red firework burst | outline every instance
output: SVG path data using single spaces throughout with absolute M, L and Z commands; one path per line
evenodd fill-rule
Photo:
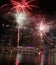
M 27 9 L 32 10 L 31 6 L 32 7 L 37 7 L 34 5 L 29 4 L 34 0 L 31 0 L 27 2 L 26 0 L 22 0 L 21 2 L 16 2 L 18 1 L 11 0 L 11 4 L 14 6 L 10 9 L 13 10 L 14 10 L 15 8 L 16 12 L 24 11 L 22 12 L 27 12 L 29 10 Z
M 28 10 L 32 10 L 32 7 L 38 7 L 34 5 L 29 4 L 34 0 L 26 1 L 27 0 L 22 0 L 21 2 L 13 0 L 10 0 L 10 1 L 13 6 L 10 10 L 11 11 L 15 10 L 16 12 L 20 12 L 20 11 L 24 12 L 28 12 Z M 11 4 L 6 4 L 2 6 L 0 7 L 2 8 L 4 7 L 7 6 Z

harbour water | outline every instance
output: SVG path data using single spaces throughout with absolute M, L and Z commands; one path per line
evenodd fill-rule
M 23 54 L 11 53 L 4 53 L 0 52 L 0 65 L 36 65 L 36 64 L 34 60 L 36 60 L 34 58 L 35 56 L 31 54 Z

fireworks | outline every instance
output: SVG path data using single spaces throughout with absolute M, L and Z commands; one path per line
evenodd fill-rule
M 18 27 L 18 46 L 19 44 L 20 34 L 19 36 L 20 32 L 20 29 L 22 29 L 26 26 L 24 25 L 28 25 L 29 21 L 29 18 L 27 14 L 23 12 L 18 13 L 14 14 L 15 18 L 16 23 L 17 21 Z M 26 21 L 27 21 L 27 22 L 26 23 Z
M 37 36 L 38 36 L 42 37 L 40 38 L 43 39 L 43 37 L 47 40 L 48 38 L 49 41 L 50 39 L 46 34 L 50 32 L 50 30 L 53 30 L 51 29 L 56 28 L 56 27 L 55 23 L 54 25 L 53 22 L 51 22 L 45 21 L 47 20 L 43 17 L 39 17 L 37 18 L 36 16 L 36 19 L 34 14 L 33 18 L 28 16 L 29 9 L 30 10 L 32 10 L 32 7 L 39 7 L 31 4 L 31 3 L 33 0 L 28 1 L 24 0 L 18 1 L 14 0 L 10 0 L 10 3 L 12 4 L 6 4 L 2 6 L 1 7 L 1 8 L 5 7 L 9 5 L 13 5 L 12 6 L 9 11 L 10 11 L 14 12 L 13 11 L 17 12 L 12 14 L 15 16 L 15 21 L 18 25 L 18 44 L 19 42 L 19 32 L 20 34 L 19 30 L 23 28 L 24 28 L 25 25 L 29 25 L 27 24 L 30 23 L 30 18 L 32 23 L 32 20 L 33 22 L 35 18 L 35 20 L 34 25 L 37 31 Z M 36 23 L 36 21 L 37 21 L 37 22 Z M 47 38 L 47 39 L 46 39 L 46 38 Z
M 29 23 L 29 18 L 27 14 L 22 12 L 14 14 L 16 21 L 19 26 L 19 28 L 23 28 L 24 26 L 25 25 Z M 27 21 L 27 22 L 26 23 L 26 21 Z
M 52 21 L 53 22 L 49 22 L 49 21 L 45 19 L 45 17 L 42 18 L 41 17 L 38 23 L 34 23 L 37 25 L 35 27 L 37 31 L 37 37 L 38 35 L 41 39 L 39 40 L 42 40 L 44 38 L 48 44 L 49 43 L 53 42 L 53 40 L 49 37 L 51 33 L 49 32 L 52 30 L 56 28 L 55 26 L 56 24 Z
M 33 5 L 31 5 L 31 3 L 33 0 L 28 1 L 24 0 L 20 1 L 12 0 L 10 0 L 11 4 L 6 4 L 2 6 L 1 7 L 1 8 L 5 7 L 9 5 L 10 5 L 14 6 L 10 9 L 10 11 L 14 11 L 14 9 L 17 13 L 20 12 L 30 12 L 27 10 L 32 10 L 32 7 L 36 7 L 39 8 L 37 6 Z
M 20 32 L 20 29 L 24 28 L 27 23 L 28 25 L 29 21 L 28 17 L 26 13 L 21 12 L 19 13 L 14 14 L 15 18 L 15 22 L 16 21 L 18 25 L 17 29 L 18 27 L 18 46 L 19 44 L 20 34 L 19 36 Z M 27 21 L 27 22 L 26 23 L 26 21 Z
M 41 23 L 40 21 L 38 29 L 40 33 L 41 36 L 46 33 L 49 32 L 50 28 L 50 26 L 46 24 L 45 25 L 42 21 Z
M 43 18 L 37 23 L 36 24 L 36 28 L 40 34 L 41 35 L 45 34 L 45 33 L 49 32 L 50 28 L 50 26 L 47 22 L 46 24 L 45 18 Z
M 22 0 L 21 2 L 16 2 L 18 1 L 11 0 L 11 4 L 14 6 L 10 9 L 12 10 L 16 10 L 16 12 L 22 12 L 20 11 L 27 12 L 28 12 L 28 9 L 31 10 L 33 9 L 30 7 L 37 7 L 34 5 L 29 4 L 33 1 L 31 0 L 27 2 L 26 0 Z
M 10 3 L 12 4 L 6 4 L 0 7 L 2 8 L 8 6 L 8 5 L 12 5 L 12 8 L 9 9 L 9 12 L 13 12 L 15 11 L 15 14 L 13 13 L 14 17 L 15 16 L 15 20 L 18 25 L 18 46 L 19 44 L 19 30 L 25 26 L 25 25 L 29 23 L 29 18 L 27 14 L 30 12 L 27 10 L 32 10 L 32 7 L 38 7 L 36 6 L 31 4 L 31 3 L 33 0 L 28 1 L 24 0 L 18 1 L 14 0 L 10 0 Z M 27 22 L 26 23 L 26 21 L 27 21 Z

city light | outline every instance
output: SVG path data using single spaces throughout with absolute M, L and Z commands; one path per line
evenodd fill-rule
M 41 51 L 39 51 L 38 53 L 40 56 L 41 52 Z

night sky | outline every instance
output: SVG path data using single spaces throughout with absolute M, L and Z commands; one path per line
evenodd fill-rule
M 35 0 L 35 2 L 30 3 L 33 4 L 39 7 L 40 8 L 33 8 L 31 12 L 33 15 L 38 13 L 43 14 L 50 20 L 56 20 L 56 1 L 54 0 Z M 1 41 L 2 37 L 1 35 L 5 33 L 8 34 L 4 31 L 6 31 L 6 29 L 3 29 L 6 27 L 2 28 L 2 26 L 3 22 L 6 26 L 8 24 L 12 25 L 12 23 L 7 23 L 8 20 L 6 20 L 3 18 L 5 13 L 9 11 L 8 10 L 12 7 L 6 7 L 2 9 L 0 9 L 0 39 Z M 8 0 L 0 0 L 0 6 L 1 6 L 5 4 L 10 4 L 10 1 Z M 5 24 L 5 22 L 6 22 L 6 23 Z M 16 31 L 16 33 L 17 33 L 17 32 Z M 16 42 L 15 41 L 15 43 L 16 43 Z
M 35 9 L 36 11 L 36 12 L 40 10 L 42 12 L 49 15 L 53 15 L 56 14 L 56 1 L 54 0 L 35 0 L 35 2 L 30 3 L 33 4 L 31 3 L 36 4 L 34 5 L 39 6 L 39 9 Z M 0 6 L 7 3 L 9 4 L 11 2 L 8 0 L 0 0 Z

